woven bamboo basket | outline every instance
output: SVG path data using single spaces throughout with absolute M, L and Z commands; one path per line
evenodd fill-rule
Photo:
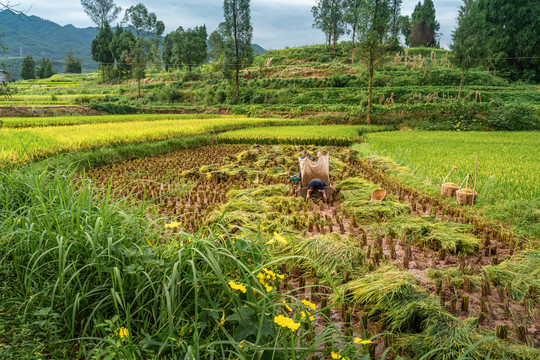
M 457 201 L 459 205 L 474 205 L 475 202 L 478 195 L 478 193 L 472 189 L 468 188 L 462 188 L 464 189 L 457 190 L 456 195 Z
M 442 184 L 441 189 L 441 195 L 448 197 L 452 197 L 456 196 L 456 193 L 459 189 L 459 185 L 449 182 L 447 183 Z
M 383 201 L 386 197 L 387 193 L 386 191 L 382 189 L 379 189 L 372 192 L 371 200 L 374 201 Z

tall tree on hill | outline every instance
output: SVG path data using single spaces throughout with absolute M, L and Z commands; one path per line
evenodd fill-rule
M 173 49 L 173 53 L 177 63 L 181 64 L 189 68 L 190 73 L 193 66 L 200 66 L 207 60 L 208 56 L 207 33 L 206 26 L 203 26 L 192 29 L 188 29 L 184 31 L 181 27 L 176 31 L 177 35 L 174 42 Z
M 81 0 L 81 4 L 85 12 L 96 25 L 100 30 L 106 23 L 110 24 L 116 20 L 121 10 L 121 8 L 115 5 L 114 0 Z
M 329 47 L 333 45 L 333 53 L 335 56 L 336 44 L 341 35 L 345 34 L 346 28 L 346 23 L 344 19 L 346 4 L 345 0 L 318 0 L 316 6 L 312 7 L 312 12 L 314 19 L 313 27 L 324 32 Z
M 397 50 L 400 45 L 400 41 L 399 36 L 401 28 L 400 16 L 401 10 L 402 0 L 391 0 L 391 16 L 389 33 L 388 44 L 391 50 Z
M 56 73 L 52 66 L 52 63 L 50 59 L 46 58 L 42 58 L 39 65 L 36 70 L 36 76 L 39 78 L 44 79 L 48 78 L 52 76 Z
M 239 74 L 241 69 L 246 66 L 252 63 L 254 54 L 251 43 L 253 32 L 253 28 L 251 23 L 250 6 L 250 0 L 224 0 L 223 10 L 224 8 L 225 40 L 224 54 L 225 68 L 232 67 L 235 73 L 236 97 L 239 97 Z M 228 69 L 224 72 L 228 73 Z
M 131 31 L 127 30 L 123 30 L 123 27 L 117 26 L 111 42 L 109 45 L 109 49 L 115 61 L 118 74 L 119 81 L 121 82 L 124 74 L 128 79 L 130 68 L 130 64 L 129 66 L 130 59 L 129 55 L 132 48 L 133 48 L 136 41 L 135 37 Z
M 406 15 L 399 17 L 399 21 L 400 25 L 401 33 L 404 37 L 405 41 L 405 46 L 409 47 L 410 45 L 410 38 L 412 30 L 412 26 L 410 17 Z
M 478 0 L 478 6 L 484 14 L 488 29 L 488 47 L 491 59 L 496 67 L 509 69 L 510 77 L 515 80 L 519 77 L 530 78 L 540 82 L 540 2 L 529 0 Z
M 373 89 L 373 78 L 376 67 L 380 65 L 386 56 L 386 48 L 383 42 L 385 36 L 388 32 L 390 28 L 391 12 L 391 0 L 366 0 L 363 5 L 362 16 L 362 22 L 361 31 L 359 35 L 359 43 L 356 50 L 360 58 L 366 65 L 369 76 L 368 106 L 367 123 L 371 124 L 371 116 Z
M 66 52 L 65 69 L 65 73 L 82 73 L 82 59 L 80 58 L 75 58 L 72 52 Z
M 138 83 L 138 96 L 140 99 L 141 93 L 141 80 L 145 75 L 146 62 L 149 54 L 150 42 L 145 40 L 149 36 L 160 36 L 164 30 L 164 25 L 162 21 L 158 21 L 155 13 L 151 13 L 143 4 L 139 3 L 139 4 L 132 6 L 126 10 L 123 22 L 132 26 L 136 33 L 136 40 L 131 52 L 131 59 L 133 66 L 133 71 Z
M 463 4 L 459 9 L 456 28 L 452 34 L 452 43 L 450 46 L 452 50 L 451 61 L 462 69 L 462 74 L 458 97 L 460 99 L 466 70 L 479 65 L 479 59 L 485 58 L 487 54 L 487 25 L 484 16 L 478 6 L 478 2 L 474 0 L 463 0 Z
M 32 57 L 28 56 L 23 59 L 22 65 L 22 69 L 20 75 L 22 79 L 26 80 L 30 79 L 34 79 L 36 78 L 35 69 L 35 63 Z
M 420 2 L 416 5 L 412 15 L 412 19 L 411 46 L 415 47 L 419 46 L 432 47 L 437 47 L 437 33 L 440 29 L 440 24 L 436 19 L 436 14 L 434 5 L 432 0 L 424 0 L 423 4 Z M 415 34 L 415 37 L 413 41 L 413 34 Z
M 364 0 L 345 0 L 345 9 L 343 18 L 346 24 L 350 25 L 352 32 L 351 39 L 353 48 L 355 44 L 356 36 L 357 29 L 359 25 L 361 12 L 361 6 Z
M 105 72 L 107 72 L 109 81 L 111 80 L 110 70 L 114 62 L 114 58 L 109 47 L 113 38 L 113 34 L 108 22 L 105 22 L 101 28 L 98 34 L 91 44 L 91 48 L 92 60 L 99 62 L 102 73 L 102 81 L 105 81 Z
M 164 63 L 165 69 L 168 72 L 171 67 L 177 67 L 175 66 L 177 65 L 173 64 L 174 58 L 173 50 L 175 42 L 175 37 L 177 36 L 176 31 L 173 31 L 166 35 L 163 40 L 162 58 Z
M 208 45 L 210 49 L 209 54 L 213 61 L 218 61 L 222 60 L 223 52 L 224 54 L 225 40 L 226 28 L 224 23 L 221 23 L 216 30 L 211 33 L 208 40 Z

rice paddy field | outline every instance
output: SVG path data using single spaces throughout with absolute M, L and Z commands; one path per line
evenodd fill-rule
M 134 81 L 102 85 L 99 74 L 56 75 L 49 79 L 14 83 L 12 97 L 0 99 L 0 113 L 26 115 L 3 117 L 0 129 L 0 359 L 230 359 L 533 360 L 540 359 L 540 180 L 539 176 L 540 140 L 539 132 L 461 131 L 473 129 L 494 130 L 484 123 L 495 110 L 501 124 L 515 123 L 514 114 L 530 116 L 521 125 L 533 126 L 538 103 L 538 86 L 514 84 L 481 70 L 468 71 L 462 99 L 455 92 L 462 72 L 451 68 L 446 50 L 398 54 L 377 72 L 373 125 L 363 125 L 365 93 L 363 70 L 346 62 L 344 56 L 322 61 L 319 47 L 268 52 L 248 70 L 241 103 L 228 99 L 229 84 L 206 68 L 193 72 L 149 72 L 139 99 Z M 319 151 L 329 155 L 332 196 L 324 203 L 317 193 L 307 201 L 291 177 L 299 173 L 298 158 L 305 149 L 313 160 Z M 440 195 L 443 181 L 460 184 L 469 175 L 462 187 L 475 188 L 479 194 L 474 205 L 459 205 L 455 198 Z M 419 115 L 432 128 L 460 131 L 403 131 L 401 119 Z M 124 106 L 147 112 L 200 112 L 196 114 L 111 114 Z M 100 104 L 86 115 L 66 116 L 77 104 Z M 65 107 L 54 116 L 42 116 L 47 106 Z M 376 189 L 386 191 L 383 201 L 372 200 Z M 476 188 L 474 182 L 476 156 L 478 160 Z M 525 102 L 526 110 L 511 101 Z
M 281 124 L 297 123 L 297 120 L 265 119 L 243 118 L 233 117 L 193 119 L 185 118 L 171 118 L 163 117 L 159 120 L 144 120 L 145 116 L 141 115 L 138 121 L 128 121 L 132 117 L 121 117 L 115 121 L 104 123 L 75 125 L 58 127 L 54 126 L 42 126 L 18 129 L 9 127 L 10 121 L 7 119 L 8 127 L 1 130 L 2 136 L 0 140 L 0 162 L 21 162 L 37 159 L 67 151 L 74 151 L 101 146 L 107 146 L 122 143 L 138 142 L 163 139 L 182 136 L 196 135 L 248 126 L 276 125 Z M 43 119 L 45 123 L 52 120 Z M 109 121 L 115 117 L 108 117 Z

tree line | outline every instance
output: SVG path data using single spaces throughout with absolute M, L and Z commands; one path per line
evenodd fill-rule
M 239 74 L 242 68 L 250 64 L 254 58 L 251 44 L 253 29 L 251 24 L 250 7 L 250 0 L 223 0 L 224 19 L 218 29 L 208 36 L 206 25 L 185 29 L 181 27 L 161 38 L 164 31 L 164 23 L 157 19 L 156 13 L 149 12 L 145 5 L 140 3 L 126 9 L 122 24 L 129 27 L 125 28 L 119 25 L 113 31 L 109 25 L 116 20 L 121 10 L 112 0 L 80 0 L 84 10 L 99 29 L 97 37 L 92 42 L 92 58 L 100 64 L 103 81 L 123 80 L 132 77 L 137 80 L 139 96 L 141 91 L 141 81 L 144 77 L 148 64 L 156 64 L 160 69 L 162 62 L 167 70 L 181 68 L 192 69 L 205 63 L 210 57 L 221 65 L 224 76 L 234 78 L 237 97 L 239 93 Z M 212 49 L 209 53 L 209 44 Z
M 353 45 L 358 41 L 359 30 L 366 28 L 366 15 L 372 8 L 383 21 L 385 27 L 383 36 L 383 40 L 391 50 L 396 50 L 400 48 L 400 36 L 403 35 L 405 46 L 420 47 L 439 47 L 440 25 L 436 18 L 436 11 L 432 0 L 426 0 L 417 4 L 411 16 L 401 15 L 402 0 L 317 0 L 316 6 L 311 9 L 314 19 L 313 27 L 322 31 L 325 35 L 325 41 L 335 54 L 335 47 L 342 35 L 351 35 L 351 41 Z
M 53 76 L 56 72 L 52 65 L 51 59 L 47 58 L 42 58 L 37 68 L 33 57 L 27 56 L 23 59 L 20 77 L 25 80 L 38 78 L 41 79 L 45 79 Z M 72 52 L 66 52 L 65 67 L 64 73 L 82 73 L 82 59 L 78 58 L 75 58 Z

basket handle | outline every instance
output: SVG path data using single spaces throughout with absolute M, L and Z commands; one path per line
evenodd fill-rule
M 457 174 L 458 168 L 455 166 L 454 166 L 447 175 L 444 179 L 443 182 L 443 184 L 446 183 L 447 178 L 448 178 L 453 171 L 456 171 Z
M 470 175 L 471 174 L 467 174 L 467 175 L 462 182 L 460 186 L 460 190 L 461 189 L 463 188 L 463 183 L 467 182 L 466 183 L 466 187 L 468 187 L 468 182 Z

